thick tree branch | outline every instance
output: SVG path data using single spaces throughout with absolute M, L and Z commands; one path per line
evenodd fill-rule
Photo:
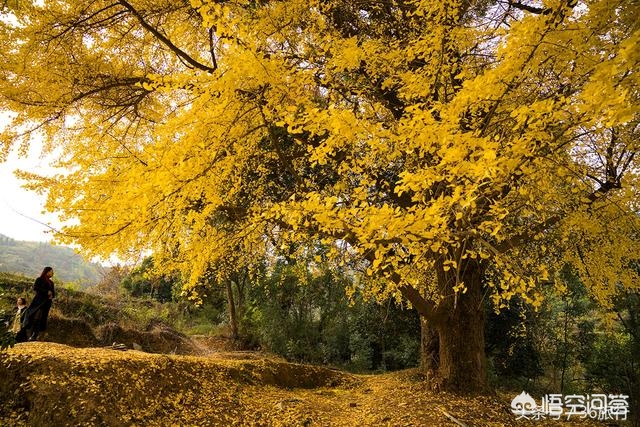
M 549 7 L 538 7 L 525 4 L 515 1 L 508 0 L 508 5 L 517 9 L 540 15 L 548 15 L 552 13 L 553 9 Z M 578 2 L 577 0 L 567 0 L 566 6 L 570 8 L 574 8 Z
M 147 22 L 141 14 L 129 3 L 125 0 L 118 0 L 118 2 L 128 10 L 132 15 L 136 17 L 142 26 L 144 28 L 148 31 L 157 39 L 166 46 L 181 59 L 194 68 L 211 73 L 215 71 L 217 67 L 210 67 L 197 61 L 185 52 L 172 43 L 167 37 L 162 34 L 155 28 Z
M 415 288 L 409 285 L 399 285 L 398 287 L 404 298 L 406 298 L 418 312 L 420 316 L 424 318 L 435 325 L 441 323 L 444 316 L 442 311 L 438 310 L 438 306 L 434 303 L 425 299 Z M 395 279 L 391 278 L 394 282 L 398 283 Z
M 400 274 L 393 270 L 389 271 L 386 271 L 388 278 L 397 285 L 403 297 L 407 299 L 423 318 L 436 325 L 442 323 L 445 314 L 442 308 L 434 302 L 424 298 L 416 288 L 408 284 L 402 284 L 403 280 Z M 374 255 L 372 252 L 364 256 L 371 264 L 374 259 Z M 342 240 L 344 240 L 348 242 L 347 238 Z
M 559 222 L 563 217 L 559 215 L 554 215 L 533 227 L 529 227 L 525 232 L 516 235 L 507 240 L 501 242 L 493 246 L 493 247 L 497 253 L 504 253 L 511 249 L 522 246 L 522 245 L 533 240 L 534 236 L 544 231 L 549 229 Z
M 517 9 L 525 11 L 536 14 L 542 14 L 546 15 L 550 13 L 551 12 L 551 8 L 542 8 L 528 5 L 518 2 L 508 1 L 508 5 Z

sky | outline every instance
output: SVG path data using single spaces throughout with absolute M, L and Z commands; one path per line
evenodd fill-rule
M 61 171 L 49 165 L 55 161 L 54 155 L 42 156 L 42 141 L 36 136 L 30 142 L 30 148 L 26 156 L 19 156 L 16 149 L 12 151 L 5 162 L 0 162 L 0 234 L 7 236 L 15 240 L 28 241 L 51 242 L 53 239 L 52 228 L 61 229 L 61 224 L 55 213 L 45 212 L 44 206 L 46 201 L 46 197 L 33 191 L 22 188 L 26 181 L 16 178 L 14 171 L 21 170 L 50 176 Z M 105 266 L 110 266 L 126 263 L 115 256 L 111 256 L 107 259 L 97 258 L 91 259 L 92 262 L 98 262 Z M 0 129 L 9 122 L 8 113 L 0 111 Z
M 45 197 L 35 192 L 23 188 L 24 181 L 17 178 L 14 173 L 15 170 L 23 170 L 33 172 L 41 172 L 46 174 L 54 170 L 48 166 L 51 160 L 42 156 L 42 144 L 37 138 L 33 138 L 30 145 L 30 149 L 25 157 L 20 157 L 14 149 L 5 162 L 0 162 L 0 233 L 16 240 L 35 241 L 48 241 L 52 240 L 49 226 L 59 227 L 59 223 L 53 213 L 44 214 Z M 10 113 L 0 111 L 0 129 L 9 124 Z
M 52 242 L 52 236 L 51 227 L 59 229 L 60 223 L 54 213 L 44 212 L 45 197 L 33 191 L 23 188 L 24 181 L 17 178 L 14 173 L 15 170 L 40 171 L 44 174 L 51 174 L 56 170 L 49 166 L 51 159 L 43 158 L 39 152 L 37 142 L 27 157 L 21 158 L 16 153 L 12 153 L 6 162 L 0 162 L 0 234 L 7 236 L 15 240 L 24 241 L 31 241 Z M 112 256 L 106 259 L 97 257 L 90 260 L 106 267 L 127 264 L 116 256 Z
M 46 167 L 49 161 L 40 157 L 39 146 L 36 142 L 26 158 L 19 158 L 15 152 L 10 154 L 6 162 L 0 162 L 0 233 L 16 240 L 37 241 L 50 241 L 52 237 L 47 226 L 42 224 L 59 225 L 53 214 L 43 214 L 44 197 L 34 192 L 22 188 L 23 182 L 13 175 L 16 168 L 30 171 L 39 170 Z M 9 113 L 0 110 L 0 129 L 7 125 L 9 121 Z M 2 19 L 7 19 L 6 13 Z
M 55 160 L 53 155 L 42 156 L 42 142 L 36 136 L 30 143 L 30 149 L 26 156 L 19 156 L 16 150 L 12 151 L 5 162 L 0 162 L 0 234 L 7 236 L 15 240 L 49 242 L 53 241 L 52 228 L 61 229 L 61 224 L 55 213 L 45 212 L 44 206 L 46 197 L 33 191 L 22 188 L 26 181 L 16 178 L 14 171 L 21 170 L 47 175 L 59 174 L 61 170 L 49 166 Z M 113 256 L 107 259 L 95 258 L 90 261 L 100 263 L 107 267 L 125 262 Z M 0 111 L 0 129 L 8 123 L 7 114 Z
M 35 147 L 26 158 L 19 158 L 17 153 L 11 153 L 6 162 L 0 162 L 0 233 L 16 240 L 37 241 L 50 241 L 52 237 L 48 225 L 58 228 L 59 224 L 54 214 L 48 213 L 43 213 L 44 209 L 45 197 L 35 192 L 22 188 L 24 182 L 14 175 L 14 170 L 19 169 L 30 171 L 48 170 L 48 160 L 40 155 Z

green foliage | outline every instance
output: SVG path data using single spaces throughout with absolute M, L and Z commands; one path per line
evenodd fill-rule
M 531 393 L 589 394 L 593 393 L 624 394 L 629 396 L 630 418 L 638 423 L 640 384 L 640 294 L 620 288 L 611 310 L 600 307 L 590 298 L 585 286 L 569 267 L 564 267 L 561 276 L 565 289 L 562 294 L 548 292 L 538 312 L 515 300 L 511 306 L 497 314 L 489 313 L 486 339 L 492 383 L 513 390 L 526 390 Z
M 178 278 L 168 275 L 160 274 L 156 273 L 154 262 L 152 257 L 148 257 L 143 260 L 142 264 L 131 271 L 122 281 L 122 285 L 128 292 L 131 296 L 141 297 L 145 296 L 163 302 L 167 302 L 173 300 L 174 296 L 174 289 L 178 289 L 181 284 Z
M 562 294 L 551 293 L 546 296 L 547 301 L 535 320 L 537 324 L 534 333 L 538 338 L 537 346 L 541 352 L 543 359 L 550 377 L 548 389 L 552 392 L 565 393 L 565 394 L 584 391 L 584 366 L 582 362 L 587 358 L 592 350 L 594 328 L 603 326 L 595 324 L 598 313 L 603 313 L 589 296 L 586 286 L 569 266 L 564 267 L 561 276 L 566 289 Z
M 367 300 L 356 294 L 351 303 L 344 292 L 345 284 L 352 278 L 336 269 L 307 269 L 298 264 L 289 264 L 280 260 L 258 285 L 249 287 L 248 306 L 242 321 L 244 333 L 250 342 L 293 361 L 332 364 L 342 366 L 354 371 L 393 370 L 417 365 L 419 351 L 419 322 L 417 313 L 403 309 L 390 301 L 383 305 Z
M 633 343 L 628 334 L 620 333 L 609 333 L 598 337 L 594 346 L 593 351 L 586 361 L 587 375 L 589 385 L 595 389 L 628 394 L 634 390 L 629 386 L 638 382 L 639 368 L 638 361 L 634 358 Z
M 0 271 L 24 275 L 35 278 L 41 273 L 43 268 L 47 265 L 54 267 L 56 278 L 63 282 L 75 282 L 81 287 L 86 287 L 97 283 L 102 269 L 100 265 L 87 262 L 70 247 L 54 246 L 45 242 L 36 242 L 18 241 L 0 234 Z
M 60 313 L 67 317 L 81 319 L 93 327 L 104 324 L 114 322 L 119 323 L 134 322 L 123 309 L 123 301 L 109 296 L 104 296 L 89 292 L 78 291 L 63 288 L 58 290 L 53 306 L 54 313 Z
M 534 342 L 531 332 L 532 321 L 534 314 L 530 308 L 519 299 L 514 299 L 509 307 L 496 314 L 494 310 L 488 309 L 486 336 L 486 342 L 487 355 L 491 361 L 492 373 L 498 378 L 501 383 L 509 382 L 520 387 L 539 376 L 543 373 L 540 353 Z
M 201 305 L 196 306 L 192 304 L 182 302 L 177 305 L 185 307 L 174 320 L 175 328 L 187 334 L 194 335 L 221 335 L 226 332 L 227 315 L 223 298 L 206 297 Z
M 192 335 L 221 335 L 220 323 L 225 321 L 225 298 L 222 292 L 222 288 L 216 284 L 206 287 L 206 279 L 194 290 L 200 300 L 197 305 L 180 293 L 181 285 L 179 274 L 159 273 L 155 265 L 152 257 L 146 257 L 140 265 L 133 269 L 124 271 L 117 284 L 112 284 L 107 292 L 120 295 L 120 299 L 136 301 L 136 304 L 125 304 L 123 310 L 144 323 L 158 319 L 184 333 Z
M 0 351 L 4 350 L 11 347 L 15 344 L 15 335 L 10 329 L 11 322 L 13 317 L 11 313 L 7 313 L 4 309 L 0 309 Z M 2 296 L 0 293 L 0 297 Z
M 254 342 L 275 353 L 280 354 L 291 360 L 311 362 L 322 362 L 325 357 L 332 357 L 327 352 L 328 343 L 322 341 L 322 332 L 325 327 L 340 330 L 339 304 L 346 306 L 346 301 L 336 300 L 333 296 L 338 290 L 337 278 L 328 272 L 315 278 L 306 272 L 302 278 L 297 265 L 289 265 L 284 262 L 278 262 L 260 285 L 249 287 L 249 309 L 245 325 Z M 309 284 L 299 285 L 302 280 L 310 280 Z
M 419 345 L 420 327 L 418 315 L 415 311 L 403 309 L 392 300 L 388 300 L 382 304 L 371 300 L 364 300 L 356 296 L 354 303 L 350 309 L 351 313 L 349 317 L 350 337 L 349 347 L 352 353 L 352 363 L 356 364 L 364 360 L 368 360 L 368 365 L 364 366 L 365 370 L 377 370 L 381 371 L 396 370 L 416 366 L 419 359 Z
M 636 423 L 640 423 L 640 321 L 640 293 L 623 291 L 621 290 L 616 298 L 613 313 L 617 321 L 613 328 L 591 336 L 592 351 L 584 357 L 583 362 L 585 366 L 587 383 L 590 389 L 625 394 L 629 396 L 631 417 Z
M 96 292 L 91 288 L 85 291 L 78 290 L 73 287 L 59 286 L 57 290 L 52 310 L 52 314 L 59 316 L 81 320 L 93 327 L 111 323 L 118 324 L 123 327 L 136 329 L 145 326 L 154 319 L 159 319 L 168 324 L 173 317 L 171 306 L 164 306 L 156 301 L 151 301 L 120 294 L 103 294 Z M 0 272 L 0 312 L 12 314 L 17 296 L 24 296 L 28 302 L 33 298 L 32 282 L 30 278 Z
M 11 329 L 15 307 L 15 303 L 18 296 L 24 296 L 23 290 L 31 285 L 28 279 L 5 273 L 0 273 L 0 351 L 15 345 L 15 336 Z
M 487 321 L 486 345 L 495 384 L 517 388 L 526 388 L 544 393 L 560 393 L 589 392 L 584 388 L 585 362 L 593 350 L 593 345 L 596 334 L 602 333 L 604 325 L 597 323 L 597 316 L 604 313 L 589 296 L 586 288 L 569 266 L 565 266 L 560 276 L 564 290 L 559 294 L 547 288 L 544 301 L 537 311 L 519 299 L 514 299 L 509 307 L 497 314 L 490 309 Z

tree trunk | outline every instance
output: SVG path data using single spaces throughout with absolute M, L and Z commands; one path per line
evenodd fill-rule
M 417 289 L 408 285 L 401 285 L 399 289 L 405 298 L 410 301 L 424 320 L 422 324 L 422 356 L 423 367 L 427 368 L 436 359 L 430 356 L 428 348 L 434 345 L 434 338 L 425 328 L 433 328 L 437 329 L 438 364 L 436 386 L 453 391 L 474 393 L 488 391 L 484 336 L 485 316 L 482 281 L 485 267 L 474 260 L 465 259 L 461 262 L 457 270 L 446 270 L 442 262 L 436 264 L 437 281 L 440 295 L 444 298 L 437 304 L 430 300 L 424 299 Z M 454 295 L 453 288 L 457 280 L 464 283 L 466 291 Z M 400 284 L 402 278 L 397 274 L 392 274 L 390 278 Z
M 231 335 L 234 340 L 238 339 L 238 330 L 236 310 L 234 300 L 232 285 L 230 280 L 226 280 L 226 290 L 228 307 L 230 328 L 231 328 Z
M 451 297 L 442 302 L 448 305 L 444 318 L 436 325 L 439 338 L 439 359 L 438 376 L 442 386 L 448 390 L 462 392 L 482 392 L 487 390 L 485 347 L 484 335 L 485 319 L 485 314 L 482 296 L 482 269 L 474 262 L 465 262 L 460 268 L 460 278 L 464 283 L 467 289 L 465 293 L 458 293 L 457 298 Z M 451 288 L 451 275 L 441 289 Z
M 438 370 L 439 352 L 438 337 L 438 333 L 431 323 L 427 321 L 424 317 L 420 317 L 421 325 L 421 336 L 420 367 L 427 375 L 429 379 L 433 378 L 436 374 Z

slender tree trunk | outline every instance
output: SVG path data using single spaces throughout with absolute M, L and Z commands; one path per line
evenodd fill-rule
M 449 297 L 444 303 L 449 306 L 444 319 L 436 325 L 439 338 L 439 359 L 438 376 L 443 388 L 453 391 L 466 392 L 482 392 L 487 390 L 487 380 L 484 333 L 485 321 L 485 313 L 482 296 L 482 269 L 474 262 L 465 262 L 460 269 L 460 277 L 467 289 L 465 293 L 458 293 L 457 298 Z M 451 288 L 451 283 L 444 283 L 442 289 Z M 445 280 L 451 280 L 450 276 Z
M 567 300 L 565 300 L 564 321 L 563 339 L 563 343 L 562 347 L 563 349 L 563 353 L 561 371 L 560 389 L 560 393 L 564 393 L 565 385 L 565 376 L 567 368 L 568 355 L 569 351 L 568 346 L 568 333 L 569 319 L 568 312 L 569 308 Z
M 235 340 L 238 339 L 238 328 L 236 310 L 233 293 L 231 281 L 226 279 L 226 290 L 230 325 L 232 338 Z

